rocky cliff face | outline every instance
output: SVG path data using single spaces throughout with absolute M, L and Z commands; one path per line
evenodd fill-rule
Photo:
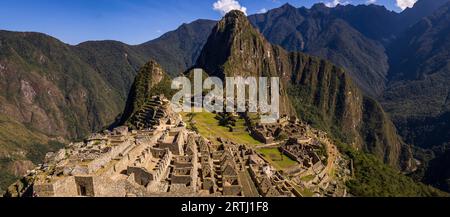
M 294 108 L 300 117 L 334 134 L 361 149 L 374 154 L 387 163 L 400 168 L 401 157 L 408 149 L 397 135 L 395 128 L 387 116 L 377 102 L 364 96 L 348 75 L 343 69 L 336 66 L 327 61 L 301 53 L 290 53 L 279 47 L 271 45 L 250 23 L 243 13 L 238 11 L 232 11 L 219 22 L 213 30 L 197 62 L 196 67 L 203 68 L 210 75 L 221 77 L 230 76 L 277 76 L 281 78 L 281 93 L 284 98 L 281 103 L 281 111 L 287 114 Z

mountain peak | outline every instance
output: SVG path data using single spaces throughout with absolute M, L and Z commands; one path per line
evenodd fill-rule
M 231 28 L 235 29 L 236 28 L 234 27 L 251 25 L 247 17 L 242 11 L 237 10 L 233 10 L 229 12 L 219 21 L 218 28 L 219 30 L 223 30 Z
M 420 0 L 416 2 L 412 8 L 406 8 L 401 14 L 402 18 L 402 22 L 405 27 L 409 27 L 415 24 L 423 18 L 433 14 L 436 10 L 445 4 L 449 4 L 450 0 Z
M 230 61 L 230 57 L 242 57 L 241 55 L 246 54 L 250 55 L 255 44 L 265 46 L 268 44 L 260 33 L 252 25 L 243 12 L 237 10 L 233 10 L 227 14 L 217 24 L 213 29 L 197 61 L 196 67 L 204 69 L 208 74 L 224 78 L 228 71 L 221 66 Z
M 288 3 L 286 3 L 282 5 L 281 8 L 286 9 L 293 9 L 291 8 L 296 9 L 295 7 Z
M 232 10 L 226 14 L 225 17 L 225 18 L 229 17 L 227 18 L 233 18 L 246 17 L 245 13 L 239 10 Z
M 322 3 L 317 3 L 312 6 L 311 9 L 312 10 L 327 10 L 329 9 L 325 4 L 321 2 Z

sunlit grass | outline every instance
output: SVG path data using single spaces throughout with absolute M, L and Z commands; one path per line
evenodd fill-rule
M 258 152 L 259 152 L 278 169 L 281 170 L 289 168 L 296 165 L 298 163 L 287 156 L 281 153 L 278 148 L 263 148 L 258 150 Z
M 304 197 L 312 197 L 314 196 L 314 192 L 307 188 L 303 188 L 296 185 L 294 185 L 294 188 Z
M 251 137 L 246 130 L 245 121 L 240 119 L 236 122 L 236 126 L 232 128 L 234 128 L 234 132 L 230 132 L 229 127 L 220 126 L 215 114 L 208 112 L 201 112 L 199 113 L 183 113 L 182 116 L 185 121 L 191 128 L 195 125 L 196 130 L 203 136 L 213 141 L 219 138 L 227 139 L 239 144 L 245 144 L 251 146 L 255 146 L 263 144 Z M 190 119 L 189 114 L 193 115 L 191 121 L 188 120 Z

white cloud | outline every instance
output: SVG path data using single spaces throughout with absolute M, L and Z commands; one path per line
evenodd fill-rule
M 367 4 L 373 4 L 377 2 L 377 0 L 367 0 L 366 3 Z
M 247 14 L 247 8 L 242 6 L 241 6 L 239 2 L 235 0 L 219 0 L 213 4 L 213 9 L 220 12 L 223 15 L 233 10 L 239 10 L 243 12 L 245 14 Z
M 410 8 L 414 6 L 414 4 L 418 1 L 416 0 L 396 0 L 397 6 L 403 10 L 409 7 Z
M 397 2 L 397 6 L 403 10 L 405 10 L 407 8 L 412 8 L 417 1 L 418 0 L 396 0 Z
M 338 5 L 345 5 L 350 3 L 349 1 L 339 0 L 334 0 L 330 1 L 324 4 L 328 7 L 336 7 Z
M 265 8 L 261 8 L 263 9 L 260 9 L 257 13 L 261 14 L 262 13 L 266 13 L 267 11 L 267 9 Z

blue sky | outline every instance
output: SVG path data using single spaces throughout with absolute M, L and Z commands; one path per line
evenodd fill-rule
M 0 29 L 15 31 L 33 31 L 46 33 L 70 44 L 77 44 L 84 41 L 93 40 L 118 40 L 130 44 L 139 44 L 155 38 L 168 31 L 176 29 L 179 25 L 193 21 L 200 18 L 218 20 L 222 15 L 219 11 L 213 9 L 213 4 L 219 0 L 0 0 Z M 327 3 L 334 2 L 348 2 L 352 4 L 364 4 L 369 0 L 237 0 L 240 6 L 246 8 L 248 14 L 252 14 L 278 7 L 287 2 L 297 7 L 305 6 L 310 7 L 315 3 L 322 2 Z M 376 0 L 376 4 L 385 5 L 389 10 L 401 11 L 394 0 Z M 226 2 L 231 0 L 221 0 Z

